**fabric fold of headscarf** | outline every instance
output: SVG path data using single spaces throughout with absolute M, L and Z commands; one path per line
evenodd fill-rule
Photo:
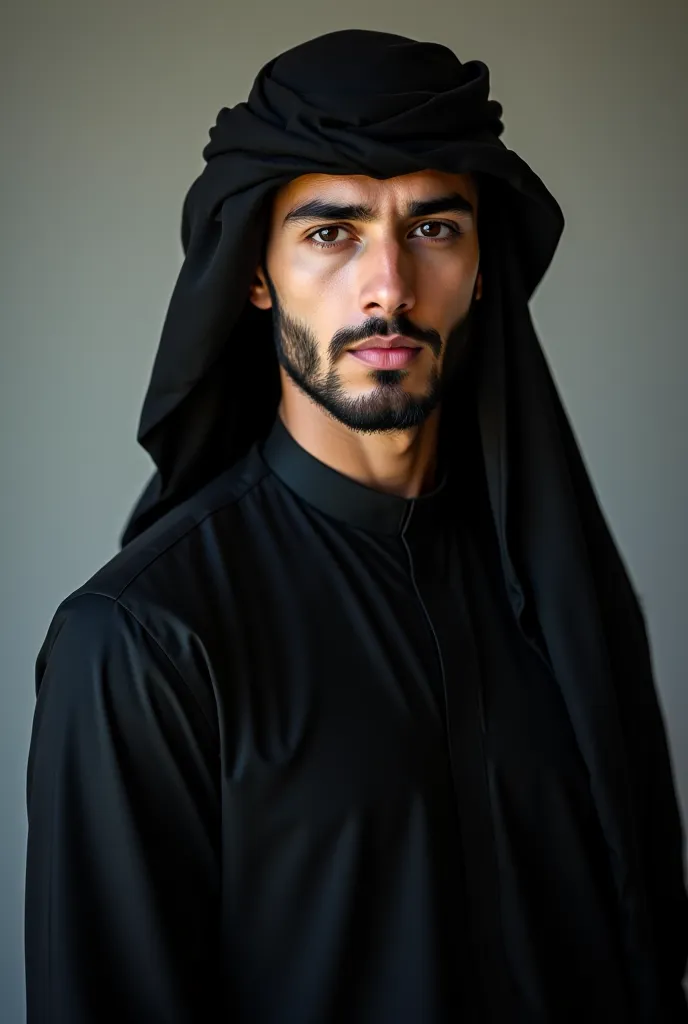
M 684 1020 L 679 981 L 688 949 L 688 914 L 683 883 L 683 837 L 662 717 L 655 689 L 646 626 L 638 600 L 599 506 L 531 320 L 528 303 L 553 258 L 564 224 L 560 207 L 531 167 L 502 143 L 502 105 L 489 98 L 489 70 L 480 60 L 463 63 L 446 46 L 381 32 L 345 29 L 312 39 L 269 61 L 259 72 L 247 101 L 221 110 L 203 153 L 206 166 L 185 197 L 182 219 L 183 263 L 172 295 L 137 435 L 157 467 L 122 535 L 125 544 L 247 452 L 272 427 L 279 398 L 279 376 L 270 315 L 250 305 L 248 291 L 261 255 L 271 196 L 282 185 L 303 174 L 360 174 L 382 179 L 427 169 L 480 175 L 479 231 L 484 288 L 473 345 L 475 419 L 509 598 L 526 641 L 538 638 L 563 694 L 587 768 L 615 879 L 638 1016 L 643 1024 Z M 452 414 L 443 410 L 446 445 L 459 456 L 463 437 L 452 435 Z

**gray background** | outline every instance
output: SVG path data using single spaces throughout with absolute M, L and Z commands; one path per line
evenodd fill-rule
M 491 67 L 493 95 L 505 105 L 506 142 L 532 164 L 562 204 L 568 224 L 560 250 L 532 305 L 537 327 L 600 497 L 645 605 L 683 805 L 688 807 L 688 702 L 684 680 L 688 642 L 686 557 L 688 421 L 686 402 L 688 347 L 685 334 L 686 208 L 686 53 L 688 10 L 685 0 L 613 3 L 596 0 L 489 0 L 460 4 L 437 0 L 405 5 L 399 0 L 355 0 L 329 6 L 318 0 L 241 4 L 208 0 L 114 0 L 106 5 L 88 0 L 22 0 L 21 7 L 3 8 L 0 50 L 2 82 L 2 364 L 0 406 L 2 533 L 0 592 L 2 710 L 0 752 L 0 1021 L 15 1024 L 24 1018 L 22 927 L 25 832 L 25 768 L 33 705 L 33 661 L 56 604 L 114 553 L 119 529 L 150 467 L 135 441 L 137 419 L 167 303 L 180 265 L 179 220 L 183 193 L 202 168 L 201 151 L 219 108 L 243 100 L 260 65 L 287 47 L 327 30 L 349 27 L 377 28 L 446 43 L 464 60 L 483 59 Z

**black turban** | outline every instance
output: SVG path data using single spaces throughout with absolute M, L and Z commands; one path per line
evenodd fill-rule
M 629 577 L 604 519 L 532 323 L 528 303 L 552 259 L 563 228 L 562 210 L 536 174 L 500 140 L 502 105 L 489 98 L 489 70 L 480 60 L 461 63 L 448 47 L 375 31 L 345 30 L 315 38 L 270 60 L 258 74 L 247 102 L 220 111 L 203 154 L 207 164 L 185 197 L 182 220 L 183 263 L 171 298 L 137 436 L 158 467 L 122 534 L 124 544 L 239 458 L 268 433 L 276 414 L 281 388 L 270 311 L 258 311 L 248 300 L 248 290 L 262 255 L 271 195 L 280 186 L 305 173 L 360 174 L 380 179 L 428 169 L 477 175 L 480 185 L 479 231 L 484 292 L 475 328 L 472 404 L 479 457 L 487 480 L 508 594 L 526 641 L 537 631 L 563 694 L 590 777 L 599 818 L 609 847 L 640 1021 L 678 1018 L 680 981 L 687 950 L 688 925 L 683 875 L 683 836 L 663 722 L 655 688 L 645 620 Z M 465 440 L 455 424 L 447 443 L 459 453 Z M 451 402 L 444 396 L 443 431 L 452 431 Z

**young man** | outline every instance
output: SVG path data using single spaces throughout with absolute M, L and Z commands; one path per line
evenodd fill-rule
M 447 48 L 383 33 L 345 30 L 289 50 L 261 70 L 247 103 L 221 112 L 205 152 L 207 166 L 186 197 L 182 230 L 185 259 L 168 313 L 138 435 L 158 467 L 126 527 L 123 550 L 58 608 L 37 661 L 38 700 L 30 754 L 26 934 L 29 1023 L 232 1021 L 236 1024 L 358 1024 L 686 1022 L 688 1015 L 681 985 L 688 945 L 682 830 L 642 614 L 594 495 L 530 320 L 527 303 L 553 255 L 563 226 L 559 207 L 533 171 L 499 141 L 502 117 L 481 62 L 460 63 Z

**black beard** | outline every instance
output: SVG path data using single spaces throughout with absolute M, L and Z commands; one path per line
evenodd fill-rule
M 266 271 L 266 280 L 272 301 L 273 337 L 278 361 L 292 380 L 312 401 L 350 429 L 365 434 L 404 430 L 421 425 L 439 404 L 463 363 L 468 347 L 473 305 L 450 332 L 445 346 L 446 352 L 442 372 L 436 363 L 429 377 L 427 393 L 418 397 L 404 391 L 403 382 L 409 371 L 393 369 L 372 369 L 370 374 L 377 385 L 371 393 L 353 398 L 347 395 L 337 368 L 333 366 L 323 373 L 316 339 L 310 327 L 294 319 L 281 306 L 271 279 Z M 345 347 L 374 333 L 400 333 L 430 345 L 437 357 L 443 346 L 436 331 L 422 332 L 403 317 L 396 318 L 391 329 L 382 321 L 375 321 L 378 325 L 355 338 L 352 331 L 338 332 L 330 346 L 332 358 L 337 356 Z

